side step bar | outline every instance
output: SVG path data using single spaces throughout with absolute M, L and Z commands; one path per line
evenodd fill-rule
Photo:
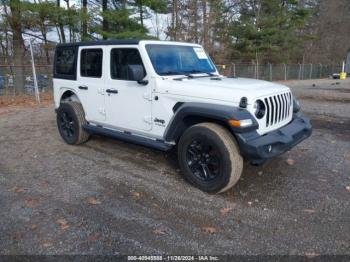
M 148 147 L 162 151 L 166 151 L 170 150 L 173 146 L 169 144 L 167 144 L 163 141 L 159 140 L 155 140 L 133 135 L 129 133 L 116 131 L 101 127 L 87 124 L 82 127 L 86 130 L 86 131 L 93 134 L 97 134 L 113 138 L 127 142 Z

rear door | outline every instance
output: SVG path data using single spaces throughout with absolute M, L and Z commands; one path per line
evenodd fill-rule
M 103 66 L 106 62 L 105 55 L 105 46 L 95 46 L 87 47 L 81 46 L 79 49 L 78 59 L 76 89 L 78 93 L 78 96 L 82 103 L 85 113 L 87 120 L 93 122 L 104 122 L 106 118 L 105 104 L 104 85 L 104 77 L 105 73 L 104 71 L 105 67 Z

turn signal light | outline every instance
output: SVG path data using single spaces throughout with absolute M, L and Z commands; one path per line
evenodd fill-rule
M 247 127 L 253 125 L 253 121 L 250 119 L 238 120 L 232 119 L 228 121 L 231 126 L 238 127 Z

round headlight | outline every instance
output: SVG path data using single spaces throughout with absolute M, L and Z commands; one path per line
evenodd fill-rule
M 258 100 L 254 103 L 255 115 L 258 119 L 260 119 L 264 117 L 266 112 L 266 108 L 264 102 L 260 100 Z

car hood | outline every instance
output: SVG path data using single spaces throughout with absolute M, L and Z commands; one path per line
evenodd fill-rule
M 211 77 L 196 77 L 194 78 L 163 78 L 163 82 L 160 86 L 159 92 L 182 96 L 202 98 L 209 99 L 234 102 L 238 104 L 242 97 L 247 97 L 249 104 L 252 104 L 256 98 L 269 96 L 270 95 L 283 92 L 288 92 L 290 89 L 286 86 L 279 84 L 266 81 L 245 78 Z

